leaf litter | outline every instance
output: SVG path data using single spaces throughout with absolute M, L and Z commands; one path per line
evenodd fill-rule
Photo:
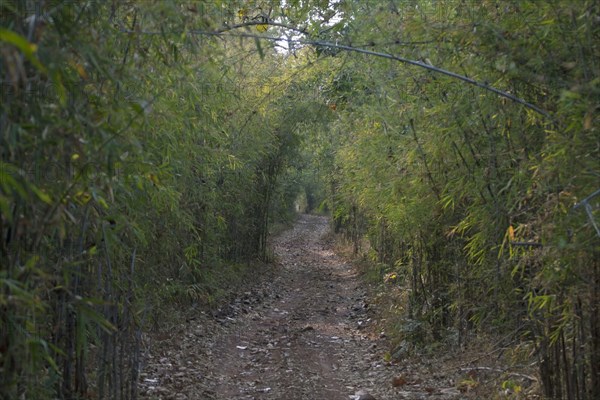
M 378 325 L 377 314 L 370 305 L 368 292 L 352 264 L 335 253 L 333 240 L 328 233 L 328 221 L 326 217 L 302 215 L 292 229 L 276 237 L 272 243 L 277 261 L 274 269 L 255 282 L 250 282 L 248 289 L 228 305 L 213 313 L 199 311 L 176 331 L 161 340 L 149 338 L 150 346 L 140 380 L 140 398 L 178 400 L 207 399 L 341 399 L 437 399 L 441 400 L 476 398 L 468 393 L 469 387 L 461 384 L 461 370 L 448 371 L 445 365 L 436 366 L 436 360 L 418 359 L 386 361 L 389 345 L 387 337 Z

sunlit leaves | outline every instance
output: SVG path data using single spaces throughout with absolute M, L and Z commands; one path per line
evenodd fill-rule
M 371 59 L 357 61 L 351 57 L 338 72 L 327 96 L 351 112 L 338 114 L 334 132 L 341 137 L 333 173 L 332 197 L 338 202 L 334 216 L 355 242 L 366 234 L 380 257 L 409 258 L 416 279 L 423 279 L 425 290 L 408 280 L 414 301 L 427 308 L 423 301 L 429 291 L 456 297 L 454 303 L 480 310 L 473 321 L 481 321 L 492 312 L 506 323 L 521 324 L 514 316 L 514 304 L 520 304 L 522 316 L 528 311 L 520 302 L 524 294 L 511 291 L 516 284 L 529 296 L 530 323 L 544 325 L 540 338 L 576 340 L 574 309 L 551 302 L 569 304 L 576 292 L 590 314 L 591 287 L 568 277 L 574 266 L 592 262 L 597 237 L 583 215 L 575 215 L 571 209 L 578 200 L 597 189 L 598 163 L 597 122 L 598 118 L 597 73 L 588 60 L 597 58 L 598 48 L 592 37 L 591 14 L 598 10 L 588 2 L 582 8 L 565 1 L 546 4 L 530 1 L 504 5 L 484 1 L 458 7 L 455 3 L 436 4 L 421 1 L 418 7 L 405 6 L 400 10 L 379 10 L 360 4 L 361 18 L 353 22 L 352 42 L 380 46 L 389 45 L 392 50 L 487 81 L 518 94 L 554 114 L 544 119 L 534 112 L 439 77 L 391 69 Z M 418 137 L 412 141 L 406 126 L 414 119 Z M 369 123 L 369 119 L 386 121 L 384 132 Z M 401 48 L 390 45 L 394 41 L 419 43 Z M 431 195 L 435 185 L 442 189 L 438 201 Z M 590 279 L 591 271 L 579 268 L 579 274 Z M 402 247 L 403 251 L 387 250 L 385 244 Z M 422 315 L 433 323 L 435 311 Z M 358 214 L 369 226 L 360 228 Z M 558 326 L 550 322 L 561 313 Z M 493 293 L 493 301 L 480 301 Z M 402 32 L 396 32 L 393 26 L 402 26 Z M 381 220 L 390 231 L 381 230 Z M 436 285 L 426 286 L 430 278 Z

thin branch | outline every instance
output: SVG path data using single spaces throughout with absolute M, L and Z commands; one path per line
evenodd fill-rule
M 597 224 L 594 217 L 593 212 L 592 206 L 589 202 L 596 196 L 600 195 L 600 188 L 593 193 L 585 198 L 574 206 L 573 205 L 573 210 L 575 210 L 582 206 L 584 206 L 586 213 L 591 224 L 594 228 L 596 232 L 598 237 L 600 237 L 600 228 Z
M 320 46 L 340 49 L 389 59 L 416 66 L 438 73 L 457 79 L 497 94 L 512 101 L 522 105 L 550 119 L 552 118 L 548 112 L 520 98 L 509 93 L 496 88 L 486 83 L 480 82 L 466 76 L 462 75 L 421 62 L 394 55 L 349 46 L 317 41 L 309 41 L 299 40 L 300 43 L 309 44 Z
M 261 20 L 259 21 L 247 21 L 242 23 L 231 25 L 227 25 L 223 27 L 212 32 L 214 34 L 219 34 L 228 32 L 232 30 L 248 27 L 260 25 L 266 25 L 279 27 L 288 30 L 300 33 L 306 35 L 309 33 L 304 29 L 293 26 L 281 23 L 276 22 L 272 20 Z M 194 31 L 194 33 L 198 33 L 200 31 Z M 285 38 L 281 40 L 286 40 Z
M 275 42 L 282 41 L 304 45 L 308 45 L 332 48 L 383 58 L 394 60 L 403 63 L 416 66 L 430 71 L 448 76 L 452 78 L 457 79 L 508 99 L 525 107 L 551 120 L 554 118 L 546 111 L 537 106 L 507 92 L 491 86 L 487 83 L 478 81 L 463 75 L 434 66 L 423 62 L 389 54 L 346 45 L 339 44 L 316 40 L 300 39 L 291 39 L 280 37 L 275 37 L 249 33 L 228 33 L 234 29 L 256 25 L 268 25 L 277 26 L 292 30 L 306 34 L 304 30 L 271 21 L 250 21 L 243 23 L 230 26 L 213 31 L 195 30 L 186 31 L 190 34 L 210 36 L 226 37 L 224 36 L 255 38 L 261 40 L 266 40 Z M 120 28 L 120 32 L 131 34 L 142 34 L 153 35 L 162 34 L 162 32 L 152 31 L 133 31 Z
M 393 41 L 387 42 L 370 42 L 358 44 L 354 44 L 353 47 L 364 47 L 387 46 L 395 46 L 393 45 L 402 46 L 414 46 L 431 44 L 435 43 L 439 43 L 439 41 L 433 40 L 405 42 L 398 39 Z M 444 41 L 446 40 L 441 40 Z
M 533 376 L 515 372 L 511 372 L 504 369 L 495 368 L 480 366 L 481 367 L 476 367 L 460 368 L 461 373 L 462 372 L 468 372 L 476 370 L 480 370 L 493 372 L 497 372 L 509 375 L 509 376 L 513 376 L 530 380 L 531 381 L 537 382 L 538 380 L 537 378 Z
M 597 190 L 585 198 L 575 205 L 574 204 L 573 209 L 576 209 L 582 206 L 583 205 L 584 206 L 593 198 L 599 195 L 600 195 L 600 189 Z
M 512 246 L 521 247 L 543 247 L 545 246 L 541 243 L 535 242 L 510 242 L 511 247 Z

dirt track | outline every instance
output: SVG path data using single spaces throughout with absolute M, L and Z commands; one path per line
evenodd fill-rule
M 377 399 L 447 399 L 460 397 L 447 377 L 432 377 L 436 382 L 423 381 L 419 366 L 393 365 L 384 362 L 385 345 L 383 336 L 370 325 L 367 296 L 352 266 L 333 252 L 333 245 L 326 237 L 328 226 L 326 217 L 303 215 L 293 228 L 275 239 L 273 245 L 279 265 L 272 278 L 243 293 L 227 307 L 212 315 L 202 315 L 190 321 L 152 351 L 142 377 L 141 398 L 170 399 L 330 399 L 369 399 L 367 392 Z M 392 380 L 399 377 L 401 384 L 394 388 Z

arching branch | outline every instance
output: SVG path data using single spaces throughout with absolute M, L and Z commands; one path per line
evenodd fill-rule
M 270 20 L 264 21 L 248 21 L 243 23 L 225 27 L 213 31 L 195 30 L 186 31 L 187 33 L 207 36 L 230 37 L 246 37 L 275 42 L 280 41 L 304 45 L 317 46 L 343 50 L 388 59 L 415 66 L 456 79 L 494 93 L 511 101 L 519 104 L 553 121 L 552 117 L 548 112 L 537 106 L 521 98 L 492 86 L 487 83 L 478 81 L 463 75 L 447 70 L 419 61 L 386 53 L 369 50 L 362 48 L 345 45 L 323 41 L 306 39 L 290 39 L 243 32 L 237 33 L 231 33 L 232 30 L 250 26 L 261 25 L 267 25 L 276 26 L 302 33 L 307 35 L 307 31 L 291 26 L 275 22 Z M 132 31 L 120 28 L 121 32 L 136 34 L 162 34 L 162 32 L 136 31 Z
M 462 75 L 418 61 L 409 59 L 402 57 L 380 52 L 373 51 L 349 46 L 317 41 L 309 41 L 299 40 L 299 43 L 310 44 L 320 46 L 333 48 L 385 58 L 416 66 L 457 79 L 497 94 L 512 101 L 522 105 L 550 119 L 552 118 L 548 112 L 525 100 L 502 90 L 496 88 L 486 83 L 477 81 L 466 76 Z

